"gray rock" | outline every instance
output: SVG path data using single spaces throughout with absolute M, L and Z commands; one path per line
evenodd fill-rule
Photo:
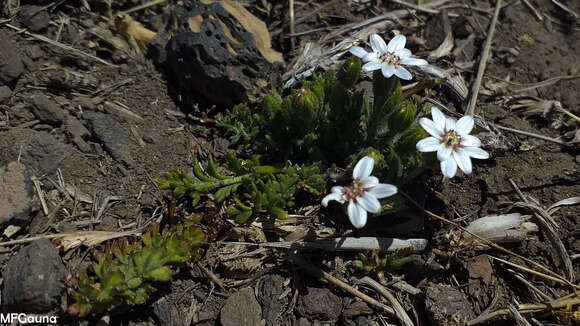
M 447 285 L 443 285 L 432 283 L 431 282 L 427 285 L 426 292 L 426 298 L 425 307 L 428 316 L 435 325 L 465 325 L 465 322 L 476 317 L 468 300 L 465 294 L 457 289 Z
M 21 161 L 32 174 L 40 175 L 53 173 L 59 166 L 61 162 L 68 154 L 71 150 L 70 146 L 64 144 L 60 142 L 47 132 L 42 132 L 29 129 L 13 128 L 6 131 L 0 131 L 0 153 L 5 153 L 0 158 L 0 164 L 6 164 L 10 162 L 9 160 L 2 160 L 2 158 L 21 157 Z
M 302 316 L 312 320 L 316 319 L 330 321 L 338 320 L 342 310 L 342 300 L 327 288 L 316 288 L 308 287 L 306 293 L 300 296 L 299 301 L 297 306 L 297 310 Z
M 5 86 L 0 86 L 0 104 L 4 104 L 10 97 L 12 93 L 12 91 L 9 87 Z
M 3 49 L 0 52 L 0 84 L 9 85 L 16 81 L 16 80 L 24 71 L 24 66 L 20 57 L 15 47 L 8 37 L 4 32 L 0 31 L 0 49 Z
M 50 20 L 50 16 L 48 12 L 39 6 L 26 5 L 19 8 L 19 14 L 20 22 L 28 29 L 33 32 L 37 32 L 43 30 L 49 26 Z
M 295 326 L 311 326 L 312 324 L 309 320 L 303 317 L 297 320 L 292 324 Z
M 33 202 L 34 194 L 32 183 L 28 172 L 23 164 L 16 162 L 12 162 L 0 168 L 0 183 L 3 187 L 0 187 L 0 225 L 9 222 L 20 222 L 29 220 Z
M 358 316 L 355 320 L 355 326 L 368 326 L 369 324 L 367 318 L 364 316 Z
M 89 144 L 83 139 L 85 139 L 90 136 L 90 132 L 79 120 L 72 116 L 68 116 L 66 124 L 66 131 L 67 135 L 72 142 L 83 152 L 90 152 L 91 148 Z
M 55 139 L 54 137 L 47 133 L 43 132 L 39 132 L 34 135 L 34 138 L 30 139 L 29 149 L 25 155 L 31 162 L 32 165 L 37 167 L 42 173 L 49 174 L 55 172 L 64 158 L 67 156 L 68 151 L 66 146 Z
M 116 160 L 123 163 L 129 167 L 133 165 L 133 162 L 129 155 L 129 151 L 126 145 L 126 138 L 125 133 L 118 121 L 111 115 L 95 111 L 85 111 L 82 116 L 87 122 L 89 129 L 96 138 L 100 141 L 107 152 Z
M 174 304 L 165 299 L 161 299 L 153 304 L 153 312 L 157 317 L 161 325 L 168 326 L 182 326 L 186 322 L 182 318 L 178 309 Z
M 264 318 L 266 321 L 266 325 L 277 325 L 276 319 L 286 304 L 286 297 L 279 298 L 284 292 L 285 288 L 284 283 L 284 278 L 278 275 L 266 275 L 260 284 L 260 293 Z
M 48 239 L 42 239 L 33 242 L 19 251 L 9 260 L 3 273 L 2 272 L 3 279 L 2 302 L 6 309 L 21 312 L 46 312 L 51 310 L 59 304 L 61 295 L 67 275 L 67 271 L 57 251 Z
M 59 104 L 47 97 L 43 95 L 37 95 L 32 98 L 32 112 L 41 122 L 49 124 L 55 126 L 59 126 L 66 120 L 66 116 L 65 111 L 61 108 Z
M 262 321 L 261 312 L 261 308 L 255 297 L 254 292 L 252 288 L 247 287 L 240 290 L 229 297 L 222 308 L 220 314 L 220 321 L 222 326 L 254 326 L 261 325 Z

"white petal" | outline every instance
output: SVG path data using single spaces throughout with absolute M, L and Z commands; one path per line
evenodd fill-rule
M 406 41 L 406 37 L 402 35 L 398 34 L 400 35 L 396 35 L 393 39 L 391 39 L 387 47 L 387 51 L 392 52 L 394 52 L 403 49 L 405 46 Z
M 326 208 L 329 202 L 329 201 L 333 200 L 337 201 L 341 203 L 344 203 L 345 201 L 342 195 L 338 193 L 336 193 L 332 192 L 334 193 L 329 194 L 322 199 L 322 205 Z
M 407 80 L 411 80 L 412 78 L 412 76 L 410 72 L 403 67 L 402 66 L 398 66 L 400 67 L 395 68 L 395 73 L 400 79 Z
M 381 71 L 382 69 L 382 73 L 385 78 L 389 78 L 394 74 L 396 73 L 394 66 L 386 64 L 382 64 Z
M 397 193 L 397 187 L 393 185 L 387 184 L 378 184 L 369 191 L 369 193 L 380 199 L 381 198 L 389 197 Z
M 481 145 L 481 141 L 477 137 L 470 135 L 463 135 L 461 139 L 461 144 L 462 146 L 471 147 L 480 147 Z
M 366 156 L 357 162 L 357 163 L 354 168 L 353 173 L 353 178 L 361 180 L 370 176 L 374 166 L 374 159 L 368 156 Z
M 459 119 L 456 124 L 456 129 L 455 129 L 459 135 L 463 136 L 468 135 L 472 130 L 474 125 L 474 121 L 472 117 L 468 115 L 466 115 Z
M 441 130 L 443 134 L 443 132 L 445 129 L 445 123 L 446 119 L 445 115 L 436 107 L 434 106 L 432 107 L 431 108 L 431 113 L 433 120 L 433 121 L 440 131 Z
M 361 59 L 365 62 L 376 61 L 378 61 L 379 56 L 378 53 L 374 52 L 369 52 Z
M 463 151 L 468 155 L 473 158 L 482 159 L 487 159 L 489 158 L 489 154 L 485 151 L 477 147 L 462 147 Z
M 437 152 L 437 158 L 441 161 L 445 161 L 449 159 L 452 153 L 453 152 L 452 147 L 444 146 L 445 145 L 440 145 Z
M 347 210 L 349 218 L 349 219 L 354 227 L 359 229 L 363 227 L 366 223 L 367 219 L 367 211 L 365 210 L 361 207 L 357 205 L 352 201 L 350 201 Z
M 349 52 L 354 55 L 362 59 L 363 58 L 368 55 L 368 52 L 361 47 L 357 46 L 354 46 L 350 48 Z
M 387 46 L 385 42 L 382 37 L 375 33 L 374 33 L 370 35 L 370 43 L 373 50 L 373 51 L 381 53 L 385 53 L 387 50 Z
M 406 58 L 411 57 L 412 54 L 411 51 L 405 48 L 402 48 L 402 49 L 395 51 L 394 54 L 398 56 L 402 59 Z
M 342 193 L 342 192 L 344 188 L 345 187 L 339 186 L 334 186 L 331 188 L 331 192 L 336 193 Z
M 433 152 L 438 150 L 441 145 L 438 138 L 432 137 L 428 137 L 419 141 L 416 145 L 416 149 L 421 152 Z
M 472 165 L 470 157 L 461 149 L 456 150 L 458 151 L 453 152 L 453 158 L 456 162 L 460 169 L 466 174 L 470 174 L 472 171 Z
M 472 147 L 480 147 L 481 145 L 481 140 L 479 140 L 479 138 L 470 135 L 466 135 L 461 137 L 461 146 Z
M 445 125 L 445 129 L 448 130 L 455 130 L 456 132 L 456 120 L 448 117 L 446 120 Z
M 455 160 L 453 158 L 449 158 L 449 159 L 440 163 L 441 171 L 442 169 L 442 174 L 447 178 L 452 178 L 456 173 L 457 168 L 457 164 Z
M 378 178 L 373 176 L 369 176 L 360 180 L 360 181 L 362 184 L 364 189 L 372 188 L 373 187 L 380 183 L 379 182 Z
M 423 66 L 428 65 L 428 62 L 426 60 L 417 58 L 401 58 L 401 63 L 404 65 L 419 66 Z
M 376 70 L 381 69 L 381 62 L 377 60 L 375 61 L 370 61 L 362 66 L 362 70 L 365 72 L 373 71 Z
M 441 128 L 435 124 L 432 120 L 425 118 L 420 118 L 419 123 L 424 130 L 432 136 L 438 139 L 440 139 L 444 132 L 443 128 Z
M 367 192 L 365 193 L 364 193 L 362 197 L 357 198 L 358 204 L 361 207 L 367 211 L 371 213 L 376 213 L 380 212 L 381 208 L 380 202 L 378 200 L 375 196 Z

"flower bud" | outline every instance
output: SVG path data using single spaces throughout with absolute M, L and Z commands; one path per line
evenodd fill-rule
M 377 150 L 373 148 L 369 148 L 365 151 L 364 152 L 364 156 L 368 156 L 374 159 L 374 162 L 375 166 L 381 166 L 384 160 L 384 156 Z
M 360 75 L 362 63 L 358 57 L 351 57 L 347 59 L 340 69 L 338 73 L 338 79 L 341 84 L 348 89 L 353 87 L 358 80 Z
M 389 126 L 391 134 L 396 134 L 405 130 L 412 124 L 415 118 L 416 109 L 414 104 L 409 101 L 405 101 L 390 115 L 389 120 Z
M 318 102 L 317 96 L 310 90 L 306 88 L 302 87 L 295 95 L 294 103 L 298 109 L 309 112 L 313 112 L 316 110 Z

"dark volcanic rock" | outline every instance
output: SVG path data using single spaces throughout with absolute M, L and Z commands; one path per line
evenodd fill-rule
M 126 137 L 121 125 L 115 119 L 112 115 L 94 111 L 85 111 L 82 116 L 86 121 L 93 135 L 100 141 L 107 152 L 116 160 L 123 163 L 128 166 L 132 166 L 133 162 L 130 157 L 128 149 L 126 145 Z
M 60 295 L 64 287 L 64 282 L 67 275 L 67 271 L 57 251 L 49 240 L 45 239 L 41 239 L 34 242 L 22 249 L 8 261 L 6 268 L 2 274 L 3 280 L 2 302 L 4 307 L 9 310 L 20 312 L 45 312 L 54 308 L 60 301 Z
M 342 300 L 327 288 L 317 288 L 307 287 L 307 293 L 300 297 L 297 307 L 297 311 L 303 316 L 311 320 L 316 319 L 328 321 L 333 321 L 338 319 L 342 310 Z
M 261 308 L 255 297 L 253 289 L 248 287 L 249 288 L 244 288 L 230 296 L 226 301 L 221 310 L 220 317 L 221 326 L 251 326 L 260 325 L 262 320 L 261 313 Z
M 19 55 L 9 37 L 4 32 L 0 31 L 0 84 L 9 85 L 13 83 L 24 71 L 24 66 Z
M 184 1 L 183 7 L 176 8 L 175 15 L 179 28 L 166 46 L 167 65 L 173 74 L 181 100 L 187 104 L 197 102 L 188 96 L 192 94 L 206 98 L 211 102 L 230 106 L 256 97 L 262 88 L 268 85 L 270 77 L 275 75 L 275 62 L 283 62 L 281 55 L 271 50 L 268 32 L 256 34 L 251 28 L 264 24 L 240 5 L 234 3 L 216 2 L 205 4 L 201 1 Z M 156 54 L 163 60 L 165 54 Z
M 26 5 L 19 8 L 19 14 L 20 22 L 28 29 L 33 32 L 37 32 L 47 28 L 50 22 L 50 16 L 48 12 L 39 6 Z
M 16 162 L 12 162 L 0 168 L 0 197 L 0 225 L 14 220 L 25 221 L 29 220 L 33 202 L 34 194 L 30 176 L 23 164 Z
M 37 118 L 42 122 L 55 126 L 60 126 L 66 119 L 65 111 L 60 107 L 60 105 L 49 98 L 43 95 L 37 95 L 32 98 L 32 111 Z

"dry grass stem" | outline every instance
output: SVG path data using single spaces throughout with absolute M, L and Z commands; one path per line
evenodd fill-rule
M 545 274 L 533 271 L 536 275 L 543 276 L 552 280 L 558 280 L 559 283 L 562 283 L 567 285 L 574 289 L 580 289 L 580 286 L 573 284 L 565 278 L 543 265 L 528 258 L 518 254 L 508 249 L 474 233 L 468 230 L 459 224 L 442 217 L 427 210 L 405 192 L 399 190 L 399 193 L 402 195 L 414 205 L 420 209 L 429 216 L 458 228 L 460 230 L 469 234 L 478 240 L 492 247 L 505 253 L 518 258 L 542 270 Z M 520 267 L 518 265 L 513 267 Z
M 520 130 L 502 126 L 495 124 L 490 124 L 498 129 L 507 131 L 519 134 L 530 137 L 537 138 L 543 140 L 552 142 L 561 145 L 570 145 L 570 143 L 563 141 L 559 139 L 556 139 L 541 135 L 528 132 Z
M 480 59 L 480 63 L 478 69 L 477 75 L 471 91 L 471 97 L 466 109 L 465 114 L 472 116 L 474 115 L 475 106 L 477 102 L 478 95 L 483 77 L 487 63 L 488 58 L 491 47 L 496 26 L 502 2 L 502 0 L 497 0 L 496 7 L 492 20 L 490 24 L 488 33 L 483 51 Z
M 571 80 L 580 78 L 580 75 L 568 75 L 564 76 L 558 76 L 550 78 L 546 80 L 535 83 L 523 88 L 517 89 L 512 89 L 511 91 L 515 93 L 520 93 L 529 91 L 541 87 L 545 87 L 550 86 L 560 81 L 565 80 Z
M 575 19 L 577 20 L 580 19 L 580 15 L 572 10 L 568 7 L 557 0 L 552 0 L 552 4 L 553 3 L 569 14 Z
M 80 50 L 77 49 L 70 46 L 50 39 L 42 35 L 34 34 L 29 32 L 25 29 L 22 29 L 12 25 L 6 24 L 5 26 L 16 31 L 25 35 L 58 47 L 66 51 L 72 52 L 72 53 L 83 56 L 106 65 L 109 66 L 114 66 L 114 65 L 104 60 Z
M 39 198 L 44 215 L 47 216 L 49 215 L 49 212 L 47 204 L 45 199 L 44 194 L 41 188 L 40 182 L 36 176 L 32 176 L 31 179 L 33 183 L 35 191 L 36 191 L 37 195 Z
M 516 191 L 521 199 L 527 204 L 529 208 L 534 210 L 534 216 L 547 232 L 548 237 L 554 248 L 558 253 L 562 262 L 564 265 L 567 278 L 570 282 L 575 282 L 575 275 L 573 265 L 564 245 L 558 235 L 553 226 L 559 227 L 558 226 L 551 216 L 543 209 L 537 205 L 533 205 L 527 197 L 523 195 L 514 181 L 510 177 L 509 182 Z
M 127 14 L 131 13 L 148 8 L 152 6 L 166 2 L 168 0 L 155 0 L 132 8 L 125 11 L 118 12 L 120 13 Z
M 543 17 L 539 10 L 534 7 L 529 1 L 530 0 L 521 0 L 534 14 L 538 20 L 543 21 Z

